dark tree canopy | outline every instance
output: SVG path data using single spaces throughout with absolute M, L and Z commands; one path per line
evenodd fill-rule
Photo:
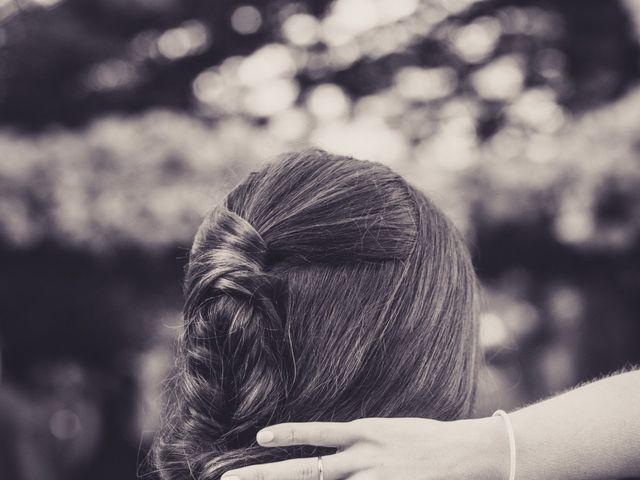
M 326 16 L 331 1 L 254 1 L 250 2 L 190 0 L 136 1 L 61 0 L 47 9 L 34 2 L 4 2 L 0 41 L 0 119 L 3 123 L 27 129 L 37 129 L 53 124 L 79 126 L 97 115 L 112 111 L 134 112 L 160 106 L 190 111 L 195 107 L 191 84 L 203 70 L 218 65 L 229 56 L 250 54 L 266 42 L 283 41 L 281 25 L 290 12 L 307 12 L 320 18 Z M 505 52 L 524 55 L 527 86 L 549 84 L 558 91 L 560 102 L 572 110 L 583 111 L 616 98 L 638 79 L 638 40 L 626 9 L 620 1 L 601 2 L 594 0 L 539 1 L 485 0 L 471 3 L 469 7 L 434 13 L 435 22 L 418 23 L 418 33 L 407 48 L 374 56 L 364 55 L 348 65 L 322 68 L 301 68 L 296 75 L 304 92 L 317 83 L 330 81 L 342 86 L 353 97 L 374 93 L 388 86 L 398 68 L 409 65 L 454 67 L 461 92 L 467 90 L 469 75 Z M 452 49 L 450 32 L 458 26 L 471 23 L 479 18 L 498 18 L 503 28 L 492 52 L 480 61 L 471 61 Z M 184 26 L 186 22 L 201 27 L 207 39 L 186 55 L 164 55 L 154 50 L 153 41 L 166 32 Z M 260 24 L 254 33 L 241 33 L 231 24 L 236 9 L 248 6 L 256 8 Z M 543 55 L 550 49 L 562 53 L 564 67 L 556 78 L 546 77 L 540 63 L 555 61 Z M 500 123 L 499 109 L 488 107 L 480 134 L 487 135 Z M 314 52 L 326 51 L 327 45 L 322 40 L 308 48 Z M 400 21 L 395 28 L 383 29 L 397 36 L 403 28 Z M 102 79 L 96 67 L 102 64 Z M 466 2 L 447 2 L 453 5 Z

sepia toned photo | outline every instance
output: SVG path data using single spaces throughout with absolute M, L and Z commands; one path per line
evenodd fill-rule
M 0 480 L 579 480 L 640 479 L 640 0 L 0 0 Z

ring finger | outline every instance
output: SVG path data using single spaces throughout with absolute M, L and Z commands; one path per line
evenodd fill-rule
M 294 459 L 245 467 L 227 472 L 223 476 L 221 480 L 321 480 L 320 474 L 318 457 Z M 353 468 L 343 452 L 321 457 L 323 473 L 322 480 L 340 480 L 346 477 L 353 472 Z

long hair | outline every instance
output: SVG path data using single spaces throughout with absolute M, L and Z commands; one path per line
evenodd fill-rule
M 230 468 L 310 453 L 309 449 L 267 449 L 256 445 L 255 432 L 271 423 L 289 421 L 348 420 L 368 416 L 418 416 L 447 420 L 467 415 L 473 402 L 477 372 L 477 327 L 474 312 L 476 279 L 466 246 L 454 226 L 426 197 L 385 166 L 313 150 L 289 154 L 249 176 L 206 216 L 195 237 L 186 273 L 184 323 L 178 342 L 177 368 L 153 451 L 154 464 L 164 480 L 213 480 Z

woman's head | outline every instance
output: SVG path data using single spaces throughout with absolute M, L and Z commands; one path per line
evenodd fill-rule
M 295 453 L 257 447 L 254 434 L 265 425 L 287 421 L 344 420 L 374 416 L 423 416 L 445 420 L 467 415 L 472 403 L 476 378 L 477 331 L 474 313 L 475 276 L 465 245 L 449 220 L 426 198 L 389 169 L 378 164 L 312 150 L 290 154 L 252 174 L 209 213 L 196 234 L 187 269 L 184 325 L 178 344 L 178 367 L 154 450 L 156 465 L 166 479 L 216 479 L 227 469 Z

